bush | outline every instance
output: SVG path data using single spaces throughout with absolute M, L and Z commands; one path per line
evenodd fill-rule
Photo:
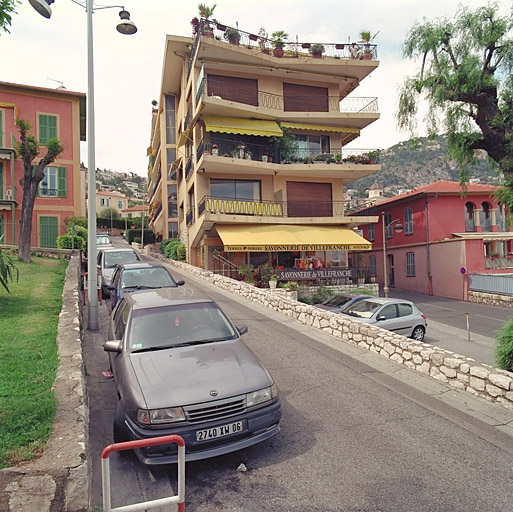
M 176 251 L 178 260 L 183 261 L 185 261 L 186 257 L 186 248 L 185 244 L 181 243 L 178 245 L 177 246 Z
M 68 231 L 71 225 L 75 225 L 75 227 L 80 226 L 87 229 L 88 223 L 87 218 L 85 217 L 76 217 L 72 216 L 65 219 L 65 224 L 67 228 Z
M 172 239 L 168 241 L 168 242 L 165 246 L 164 250 L 164 254 L 166 258 L 174 260 L 179 260 L 178 253 L 178 249 L 181 245 L 185 245 L 178 239 Z
M 87 242 L 88 238 L 88 233 L 87 228 L 84 227 L 80 225 L 76 225 L 74 226 L 76 235 L 84 239 L 85 242 Z M 71 228 L 69 228 L 67 232 L 71 234 Z
M 79 236 L 74 236 L 69 233 L 65 233 L 67 234 L 62 235 L 57 238 L 57 247 L 61 249 L 84 249 L 85 244 L 83 238 Z
M 499 329 L 495 332 L 497 343 L 495 353 L 496 362 L 499 368 L 509 371 L 513 371 L 513 317 L 510 317 L 506 323 Z
M 177 239 L 165 239 L 167 240 L 163 240 L 159 245 L 159 250 L 163 255 L 168 244 L 172 243 L 176 243 Z

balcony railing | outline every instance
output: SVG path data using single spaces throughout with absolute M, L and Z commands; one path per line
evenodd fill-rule
M 287 95 L 279 95 L 259 90 L 235 86 L 210 78 L 204 78 L 198 91 L 197 98 L 197 104 L 203 94 L 212 97 L 217 97 L 229 101 L 281 111 L 296 112 L 321 112 L 364 113 L 378 113 L 378 102 L 376 97 L 362 97 L 346 98 L 340 101 L 338 96 Z
M 206 212 L 217 214 L 259 216 L 284 217 L 331 217 L 344 215 L 344 208 L 345 202 L 329 202 L 311 201 L 307 203 L 291 201 L 287 202 L 283 201 L 262 201 L 240 200 L 228 198 L 220 198 L 205 196 L 200 202 L 198 206 L 198 216 Z
M 377 45 L 358 42 L 342 43 L 320 43 L 298 42 L 285 42 L 283 46 L 284 53 L 283 57 L 288 58 L 295 58 L 314 57 L 313 53 L 316 48 L 322 47 L 322 52 L 321 57 L 325 57 L 337 59 L 370 60 L 377 60 Z M 273 55 L 274 44 L 272 38 L 266 37 L 266 33 L 257 35 L 243 31 L 237 28 L 227 26 L 217 22 L 201 19 L 199 22 L 199 28 L 195 43 L 191 51 L 191 58 L 195 56 L 197 42 L 200 35 L 217 39 L 237 46 L 241 46 L 261 52 Z
M 187 212 L 186 217 L 186 222 L 187 226 L 191 226 L 194 222 L 194 209 L 191 209 Z
M 192 173 L 193 167 L 193 158 L 191 154 L 188 159 L 185 168 L 185 173 L 186 179 L 187 181 Z
M 268 143 L 258 144 L 242 139 L 236 140 L 223 138 L 212 134 L 209 141 L 202 140 L 198 146 L 196 155 L 198 161 L 204 153 L 225 157 L 287 164 L 310 164 L 314 163 L 335 164 L 375 164 L 379 163 L 379 151 L 366 149 L 349 149 L 343 148 L 336 151 L 323 152 L 322 148 L 293 148 L 286 151 L 275 148 L 280 143 L 273 138 L 268 138 Z

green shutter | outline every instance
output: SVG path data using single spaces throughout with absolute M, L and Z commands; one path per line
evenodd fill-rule
M 58 170 L 58 197 L 66 197 L 67 195 L 67 178 L 66 171 L 67 171 L 65 167 L 59 167 Z
M 4 188 L 3 179 L 4 181 L 3 172 L 3 164 L 4 163 L 0 162 L 0 200 L 4 198 Z M 0 125 L 1 127 L 1 122 Z
M 43 216 L 39 218 L 40 226 L 40 247 L 56 248 L 57 246 L 56 240 L 57 240 L 58 225 L 57 221 L 57 217 L 47 217 Z
M 39 115 L 39 141 L 44 145 L 48 140 L 48 139 L 57 137 L 57 120 L 56 116 L 44 115 Z

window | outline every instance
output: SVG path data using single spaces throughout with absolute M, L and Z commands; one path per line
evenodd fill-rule
M 386 238 L 392 238 L 393 234 L 392 217 L 391 213 L 386 213 L 384 217 L 385 226 L 386 234 Z
M 409 235 L 413 234 L 413 213 L 411 208 L 407 207 L 404 211 L 404 221 L 405 235 Z
M 39 196 L 44 197 L 66 197 L 67 193 L 67 185 L 66 168 L 62 167 L 46 167 L 44 170 L 44 176 L 39 186 Z
M 39 126 L 39 140 L 41 144 L 46 144 L 49 139 L 57 137 L 57 117 L 52 115 L 45 115 L 41 114 L 38 116 Z
M 166 130 L 166 144 L 176 144 L 176 133 L 175 100 L 175 96 L 171 95 L 165 95 L 165 108 Z
M 254 106 L 258 106 L 258 80 L 238 77 L 208 74 L 208 95 L 218 97 L 222 99 Z
M 179 234 L 178 233 L 178 223 L 176 222 L 169 222 L 168 225 L 168 238 L 170 239 L 174 239 L 178 238 Z
M 106 198 L 100 198 L 100 206 L 105 207 L 109 207 L 110 205 L 110 199 Z
M 409 277 L 415 277 L 415 255 L 413 252 L 409 252 L 407 253 L 406 254 L 406 276 Z
M 168 180 L 172 181 L 176 181 L 177 177 L 177 165 L 173 166 L 174 163 L 176 159 L 176 149 L 172 148 L 168 148 L 166 151 L 167 155 L 168 176 Z
M 167 185 L 168 195 L 168 218 L 177 218 L 177 210 L 178 206 L 177 199 L 177 185 Z
M 375 239 L 375 224 L 369 224 L 368 227 L 368 240 L 370 241 L 374 241 Z
M 329 112 L 329 107 L 328 88 L 309 86 L 299 84 L 283 83 L 284 111 L 309 112 Z
M 210 196 L 216 198 L 239 200 L 260 201 L 261 197 L 261 183 L 257 180 L 236 180 L 210 179 Z
M 376 255 L 370 255 L 369 258 L 369 273 L 371 276 L 375 276 L 377 275 L 376 260 Z
M 326 135 L 306 135 L 296 134 L 296 141 L 297 147 L 296 156 L 299 158 L 304 158 L 307 156 L 313 157 L 330 152 L 330 137 Z
M 466 232 L 471 232 L 475 231 L 474 212 L 474 204 L 471 202 L 467 202 L 465 205 L 465 228 Z
M 123 207 L 123 205 L 122 200 L 118 200 L 118 209 L 122 209 Z

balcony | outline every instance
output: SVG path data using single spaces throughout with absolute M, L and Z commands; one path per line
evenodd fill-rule
M 198 147 L 195 160 L 199 162 L 202 156 L 206 154 L 225 158 L 251 160 L 282 165 L 291 164 L 338 164 L 361 165 L 379 165 L 379 151 L 364 149 L 340 149 L 331 153 L 327 147 L 307 148 L 301 148 L 294 144 L 285 149 L 280 148 L 280 138 L 268 138 L 258 137 L 267 141 L 260 144 L 249 142 L 249 138 L 236 140 L 225 138 L 212 134 L 209 141 L 202 140 Z
M 224 41 L 228 44 L 242 47 L 278 58 L 300 58 L 344 60 L 377 60 L 377 44 L 362 44 L 361 42 L 333 43 L 289 42 L 284 41 L 282 45 L 278 45 L 262 29 L 258 35 L 250 33 L 209 20 L 200 19 L 196 28 L 197 33 L 195 42 L 191 51 L 189 59 L 190 64 L 187 75 L 188 78 L 201 36 L 220 41 Z M 281 46 L 281 51 L 275 51 L 277 46 Z
M 307 203 L 295 201 L 262 201 L 240 200 L 225 198 L 220 198 L 205 196 L 200 202 L 198 206 L 198 216 L 205 214 L 226 215 L 262 216 L 284 218 L 303 218 L 320 217 L 327 218 L 340 217 L 344 216 L 344 208 L 345 202 L 320 202 L 312 201 Z

